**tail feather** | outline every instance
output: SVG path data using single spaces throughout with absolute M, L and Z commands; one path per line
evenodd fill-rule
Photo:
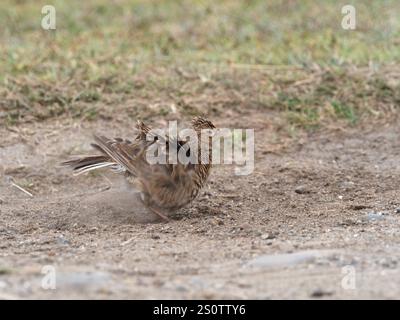
M 108 167 L 112 167 L 113 170 L 117 171 L 119 170 L 118 167 L 120 166 L 115 163 L 111 162 L 105 162 L 103 163 L 99 163 L 83 167 L 74 171 L 74 175 L 79 175 L 93 170 Z
M 98 155 L 88 156 L 67 161 L 62 163 L 62 165 L 71 167 L 73 170 L 75 175 L 77 175 L 93 170 L 106 167 L 110 167 L 114 171 L 120 173 L 128 171 L 132 175 L 136 176 L 136 168 L 134 162 L 141 150 L 140 146 L 129 141 L 117 138 L 113 139 L 109 139 L 103 136 L 98 136 L 94 136 L 96 143 L 92 143 L 91 146 L 102 154 Z M 146 129 L 145 127 L 142 131 Z
M 71 167 L 75 170 L 79 169 L 86 166 L 95 164 L 97 163 L 106 162 L 110 160 L 108 157 L 104 156 L 84 156 L 86 157 L 74 159 L 63 162 L 62 165 Z
M 138 151 L 138 147 L 135 147 L 134 145 L 116 140 L 111 140 L 103 136 L 98 136 L 94 136 L 96 143 L 96 148 L 101 149 L 103 153 L 106 153 L 109 158 L 117 164 L 124 168 L 128 171 L 135 176 L 137 175 L 135 166 L 132 160 L 136 159 L 134 153 Z
M 82 158 L 74 159 L 67 161 L 63 162 L 62 165 L 71 167 L 73 170 L 75 175 L 77 175 L 93 170 L 106 167 L 113 167 L 113 169 L 118 170 L 118 165 L 114 162 L 107 156 L 88 156 Z

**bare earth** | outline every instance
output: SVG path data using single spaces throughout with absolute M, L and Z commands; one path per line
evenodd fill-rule
M 254 173 L 248 176 L 233 176 L 233 167 L 221 166 L 215 168 L 208 185 L 193 204 L 177 213 L 169 223 L 158 222 L 154 216 L 139 205 L 119 177 L 105 172 L 87 176 L 73 177 L 67 169 L 56 166 L 70 155 L 90 150 L 91 133 L 102 131 L 105 135 L 130 137 L 132 124 L 123 122 L 69 122 L 32 124 L 12 130 L 0 128 L 0 298 L 106 298 L 152 299 L 187 298 L 234 299 L 321 298 L 400 298 L 400 207 L 399 189 L 400 175 L 400 129 L 395 126 L 379 127 L 360 130 L 336 131 L 304 135 L 292 140 L 280 139 L 263 120 L 245 120 L 246 127 L 256 128 L 256 165 Z M 49 265 L 56 269 L 56 290 L 42 289 L 42 268 Z M 33 199 L 12 185 L 12 181 L 33 193 Z M 355 274 L 355 289 L 345 284 L 354 270 Z M 239 124 L 228 120 L 217 125 L 235 127 Z

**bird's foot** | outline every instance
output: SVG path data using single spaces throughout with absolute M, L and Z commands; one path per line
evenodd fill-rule
M 169 219 L 166 215 L 159 211 L 153 208 L 149 207 L 150 210 L 161 218 L 166 222 L 169 222 L 170 221 L 170 217 Z

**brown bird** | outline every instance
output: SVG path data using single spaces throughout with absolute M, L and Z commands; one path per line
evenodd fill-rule
M 123 173 L 130 186 L 140 192 L 140 197 L 145 206 L 163 219 L 169 221 L 167 214 L 175 211 L 185 206 L 194 200 L 205 183 L 210 173 L 211 167 L 211 136 L 202 137 L 201 130 L 206 129 L 214 129 L 212 122 L 202 117 L 197 117 L 192 120 L 192 126 L 198 137 L 198 148 L 192 146 L 191 141 L 183 141 L 173 137 L 161 136 L 152 132 L 150 127 L 138 120 L 137 124 L 138 134 L 133 142 L 119 138 L 109 139 L 103 136 L 94 136 L 95 141 L 92 145 L 100 154 L 86 156 L 63 162 L 62 165 L 72 167 L 75 174 L 81 174 L 93 170 L 103 168 L 109 168 L 116 172 Z M 167 157 L 172 152 L 178 153 L 182 147 L 187 156 L 191 154 L 198 159 L 197 163 L 159 163 L 148 163 L 146 153 L 150 147 L 163 143 L 165 147 L 163 151 Z M 205 140 L 210 150 L 202 156 L 200 146 Z M 203 161 L 206 156 L 208 161 Z

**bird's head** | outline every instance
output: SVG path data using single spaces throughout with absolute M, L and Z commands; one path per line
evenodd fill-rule
M 212 138 L 214 135 L 214 129 L 216 129 L 213 123 L 209 120 L 200 116 L 193 118 L 191 122 L 194 129 L 197 133 L 198 137 L 198 156 L 200 160 L 200 164 L 199 168 L 203 168 L 203 169 L 208 172 L 212 158 Z M 201 148 L 205 145 L 209 148 L 208 152 L 201 152 Z
M 191 122 L 193 127 L 196 131 L 199 131 L 203 129 L 215 129 L 215 127 L 213 123 L 207 119 L 204 118 L 200 116 L 193 118 Z

